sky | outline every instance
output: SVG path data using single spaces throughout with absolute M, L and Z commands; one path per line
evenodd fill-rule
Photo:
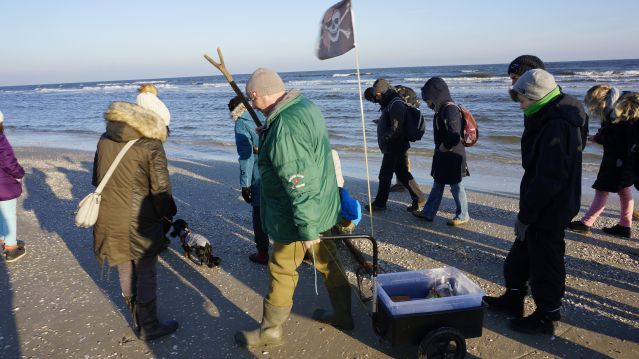
M 129 0 L 89 1 L 1 0 L 0 5 L 0 86 L 216 75 L 220 73 L 202 57 L 205 52 L 217 59 L 216 47 L 222 48 L 227 68 L 234 74 L 250 73 L 258 67 L 267 67 L 279 71 L 353 69 L 358 58 L 360 68 L 507 63 L 523 53 L 535 54 L 547 62 L 560 61 L 639 58 L 639 20 L 639 0 L 596 1 L 586 0 L 491 1 L 465 0 L 450 1 L 412 0 L 353 0 L 357 49 L 337 58 L 319 61 L 315 54 L 322 14 L 338 0 L 244 0 L 240 1 L 210 0 Z

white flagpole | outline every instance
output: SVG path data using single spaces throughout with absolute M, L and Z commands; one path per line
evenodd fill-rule
M 371 193 L 370 180 L 367 147 L 366 132 L 365 127 L 365 119 L 363 105 L 362 85 L 361 83 L 359 61 L 359 55 L 358 46 L 354 42 L 356 65 L 356 72 L 358 83 L 359 99 L 360 105 L 360 109 L 362 124 L 362 129 L 364 149 L 365 159 L 367 186 L 368 199 L 369 211 L 370 222 L 371 236 L 375 237 L 374 236 L 373 218 L 372 209 Z M 355 15 L 354 15 L 352 3 L 351 4 L 351 12 L 353 27 L 353 36 L 355 36 Z
M 356 70 L 358 85 L 360 108 L 362 127 L 363 140 L 365 159 L 365 163 L 367 184 L 367 188 L 369 212 L 371 236 L 374 238 L 373 216 L 372 210 L 371 191 L 369 169 L 367 146 L 365 123 L 365 119 L 363 105 L 362 85 L 361 84 L 359 61 L 359 53 L 357 44 L 354 43 L 356 63 Z M 377 298 L 376 277 L 372 277 L 372 292 L 373 296 L 372 301 L 372 312 L 374 316 L 377 311 Z M 353 36 L 355 36 L 355 16 L 353 10 L 352 1 L 350 11 L 351 11 L 353 30 Z

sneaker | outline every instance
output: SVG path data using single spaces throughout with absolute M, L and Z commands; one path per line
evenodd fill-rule
M 428 222 L 432 222 L 433 220 L 433 218 L 429 218 L 424 215 L 423 211 L 414 211 L 412 212 L 411 212 L 415 217 L 420 218 Z
M 372 212 L 382 211 L 387 209 L 387 207 L 385 206 L 378 206 L 373 203 L 372 206 Z M 365 209 L 368 213 L 370 211 L 368 203 L 366 206 L 365 204 Z
M 588 233 L 591 231 L 591 227 L 584 224 L 580 221 L 572 221 L 568 226 L 569 229 L 577 232 L 584 233 Z
M 403 184 L 398 182 L 392 186 L 391 187 L 389 191 L 392 192 L 402 192 L 406 190 L 405 186 Z
M 15 248 L 4 251 L 3 255 L 4 254 L 6 262 L 12 262 L 16 261 L 21 258 L 26 254 L 26 250 L 24 247 L 20 248 L 21 247 L 17 247 Z
M 525 290 L 517 290 L 507 289 L 506 293 L 498 297 L 485 296 L 481 299 L 487 304 L 489 309 L 494 311 L 501 312 L 516 318 L 520 318 L 523 317 L 524 311 L 524 302 L 527 291 Z
M 553 335 L 558 322 L 560 319 L 560 315 L 558 310 L 553 312 L 542 312 L 537 309 L 534 313 L 527 317 L 514 319 L 510 321 L 510 327 L 515 331 L 527 334 L 548 334 Z
M 618 224 L 617 225 L 610 227 L 604 227 L 603 230 L 605 233 L 616 236 L 626 238 L 631 238 L 631 228 L 629 227 L 622 226 Z
M 17 244 L 18 248 L 24 248 L 25 244 L 25 242 L 21 240 L 17 240 Z M 5 244 L 4 240 L 0 240 L 0 244 L 1 250 L 5 251 L 4 250 Z
M 410 206 L 407 206 L 406 210 L 410 212 L 419 211 L 421 211 L 423 208 L 425 204 L 425 201 L 421 202 L 414 200 Z
M 465 224 L 469 222 L 469 220 L 463 220 L 459 218 L 454 218 L 452 219 L 447 221 L 447 225 L 452 226 L 459 226 Z
M 269 259 L 268 252 L 259 252 L 259 251 L 250 255 L 249 256 L 250 261 L 251 261 L 258 264 L 267 265 Z

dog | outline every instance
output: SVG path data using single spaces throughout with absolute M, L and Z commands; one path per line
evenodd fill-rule
M 209 268 L 220 265 L 221 259 L 218 257 L 212 255 L 212 248 L 208 239 L 202 235 L 194 233 L 191 231 L 187 222 L 181 219 L 176 219 L 172 224 L 173 230 L 170 234 L 170 236 L 179 238 L 184 252 L 184 256 L 195 261 L 192 257 L 192 255 L 196 257 L 199 262 L 195 262 L 200 265 L 204 264 L 208 266 Z

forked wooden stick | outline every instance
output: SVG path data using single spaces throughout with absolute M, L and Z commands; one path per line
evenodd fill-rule
M 235 82 L 232 76 L 228 71 L 225 65 L 222 53 L 220 48 L 217 48 L 217 52 L 220 60 L 219 64 L 206 54 L 204 54 L 205 59 L 207 60 L 221 72 L 229 83 L 234 91 L 239 97 L 246 108 L 257 126 L 261 128 L 262 124 L 257 115 L 247 99 L 243 93 L 239 88 Z

